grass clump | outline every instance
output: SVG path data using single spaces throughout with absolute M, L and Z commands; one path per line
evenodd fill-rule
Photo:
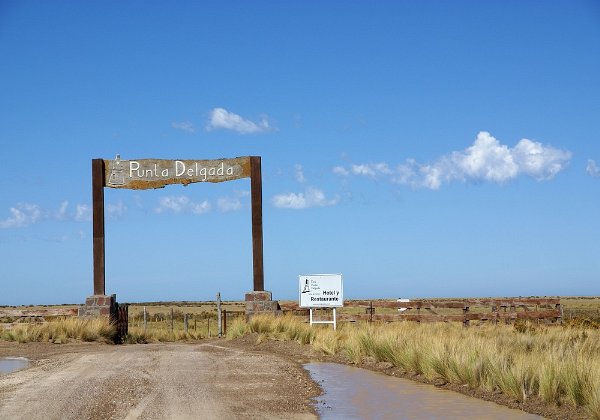
M 8 341 L 15 341 L 20 343 L 37 342 L 51 342 L 59 344 L 74 341 L 84 341 L 89 342 L 94 341 L 109 342 L 113 342 L 116 332 L 114 326 L 110 325 L 106 318 L 100 318 L 88 319 L 72 317 L 39 324 L 27 324 L 17 325 L 13 328 L 0 331 L 0 339 Z
M 261 339 L 294 340 L 304 344 L 311 344 L 314 349 L 326 354 L 344 354 L 349 362 L 360 363 L 364 361 L 387 362 L 407 372 L 423 375 L 430 380 L 437 380 L 506 394 L 519 401 L 525 401 L 534 395 L 551 404 L 584 407 L 593 418 L 600 419 L 600 330 L 592 328 L 552 327 L 525 324 L 517 326 L 495 325 L 466 328 L 456 324 L 421 324 L 405 322 L 341 324 L 337 331 L 321 326 L 311 327 L 300 318 L 291 316 L 277 317 L 262 315 L 254 317 L 248 322 L 240 320 L 230 326 L 230 339 L 248 333 L 258 333 Z

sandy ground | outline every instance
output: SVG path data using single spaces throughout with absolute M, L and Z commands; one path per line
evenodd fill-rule
M 164 344 L 130 345 L 77 344 L 57 345 L 42 343 L 18 344 L 0 342 L 0 356 L 24 356 L 34 360 L 33 366 L 24 370 L 0 376 L 0 418 L 5 419 L 222 419 L 228 418 L 251 419 L 316 419 L 311 398 L 319 394 L 321 390 L 310 379 L 299 363 L 291 359 L 273 354 L 238 348 L 233 344 L 224 340 L 212 340 L 194 344 Z

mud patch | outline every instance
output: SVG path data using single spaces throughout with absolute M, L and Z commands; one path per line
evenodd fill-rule
M 31 365 L 31 361 L 29 359 L 22 357 L 6 357 L 4 358 L 0 358 L 0 374 L 7 374 L 19 370 L 29 367 Z
M 395 378 L 359 368 L 333 363 L 309 363 L 304 365 L 313 379 L 323 388 L 324 394 L 317 398 L 317 410 L 321 419 L 337 419 L 341 418 L 364 419 L 448 419 L 452 418 L 471 419 L 533 420 L 541 417 L 488 402 L 425 384 L 415 382 L 401 378 Z

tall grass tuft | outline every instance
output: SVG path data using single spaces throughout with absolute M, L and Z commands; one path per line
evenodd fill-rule
M 72 317 L 40 324 L 26 324 L 18 325 L 9 330 L 3 330 L 0 336 L 0 339 L 22 343 L 33 342 L 51 342 L 59 344 L 68 342 L 73 340 L 86 341 L 97 341 L 110 342 L 114 339 L 116 332 L 115 328 L 110 324 L 106 318 L 87 319 Z
M 288 339 L 311 345 L 317 350 L 327 354 L 344 354 L 351 363 L 359 363 L 368 359 L 380 362 L 387 362 L 406 371 L 423 375 L 428 378 L 490 391 L 499 391 L 522 402 L 534 395 L 549 403 L 585 407 L 592 417 L 600 420 L 600 330 L 523 325 L 518 328 L 503 325 L 466 328 L 456 324 L 376 323 L 343 324 L 337 331 L 319 326 L 312 328 L 300 319 L 292 317 L 255 316 L 246 326 L 235 326 L 240 335 L 244 331 L 261 333 L 261 339 Z

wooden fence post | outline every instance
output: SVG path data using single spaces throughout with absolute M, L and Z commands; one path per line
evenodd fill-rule
M 466 305 L 463 309 L 463 317 L 464 317 L 463 321 L 463 325 L 464 327 L 468 327 L 469 325 L 469 320 L 467 317 L 467 316 L 469 312 L 469 307 L 467 306 Z
M 218 292 L 216 297 L 217 299 L 217 319 L 218 337 L 222 337 L 222 322 L 221 315 L 222 317 L 221 310 L 221 299 L 220 292 Z
M 227 327 L 227 312 L 224 308 L 223 310 L 223 335 L 226 335 Z
M 143 308 L 143 318 L 144 334 L 146 334 L 147 330 L 147 313 L 145 305 Z
M 187 335 L 188 331 L 188 314 L 186 314 L 188 313 L 184 314 L 184 331 Z
M 171 325 L 171 333 L 175 332 L 174 331 L 174 312 L 172 306 L 170 311 Z

